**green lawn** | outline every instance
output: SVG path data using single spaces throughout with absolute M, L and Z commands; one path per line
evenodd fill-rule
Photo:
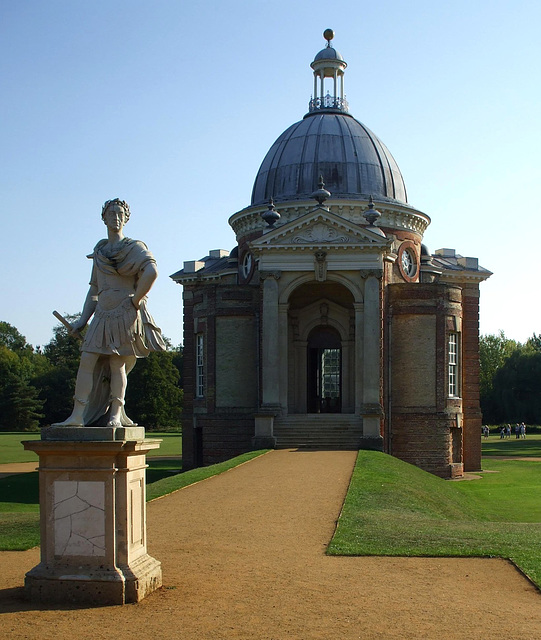
M 36 462 L 38 457 L 33 451 L 25 451 L 20 441 L 27 440 L 40 440 L 40 432 L 2 432 L 0 435 L 0 464 L 10 463 L 31 462 Z
M 26 440 L 36 440 L 40 439 L 40 432 L 0 432 L 0 464 L 9 463 L 30 462 L 34 462 L 38 460 L 38 456 L 33 452 L 24 450 L 21 441 Z M 180 456 L 182 452 L 182 437 L 180 433 L 146 432 L 146 438 L 158 438 L 163 440 L 159 449 L 150 451 L 148 456 Z
M 378 452 L 360 451 L 355 469 L 335 535 L 328 548 L 328 553 L 334 555 L 435 556 L 481 556 L 510 558 L 537 584 L 541 587 L 541 560 L 539 556 L 541 541 L 541 513 L 538 497 L 541 493 L 541 462 L 483 460 L 482 480 L 455 482 L 443 480 L 388 455 Z
M 513 433 L 509 439 L 501 439 L 499 435 L 490 435 L 488 439 L 482 438 L 482 456 L 516 456 L 541 457 L 541 434 L 535 433 L 536 434 L 527 435 L 525 439 L 517 439 Z

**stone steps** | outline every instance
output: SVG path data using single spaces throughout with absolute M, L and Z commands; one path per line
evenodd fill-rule
M 296 448 L 300 447 L 342 449 L 358 449 L 362 435 L 362 424 L 360 418 L 353 415 L 335 414 L 308 414 L 304 415 L 291 415 L 275 419 L 274 426 L 274 435 L 277 441 L 276 448 Z

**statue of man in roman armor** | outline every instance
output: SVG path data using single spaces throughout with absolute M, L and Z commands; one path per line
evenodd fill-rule
M 160 351 L 166 349 L 160 330 L 147 310 L 146 297 L 158 275 L 154 257 L 143 242 L 125 237 L 122 231 L 130 216 L 128 203 L 118 199 L 106 201 L 102 209 L 102 218 L 107 228 L 107 238 L 100 240 L 89 257 L 93 262 L 90 286 L 80 319 L 71 325 L 72 332 L 77 333 L 86 326 L 91 318 L 81 349 L 81 358 L 76 382 L 73 411 L 70 417 L 58 426 L 134 426 L 133 422 L 128 418 L 124 410 L 124 401 L 128 376 L 138 357 L 145 357 L 152 351 Z

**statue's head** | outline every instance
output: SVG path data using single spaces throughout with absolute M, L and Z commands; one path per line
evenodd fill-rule
M 117 206 L 121 208 L 124 212 L 124 223 L 128 222 L 130 216 L 130 212 L 129 205 L 124 201 L 118 198 L 114 198 L 116 199 L 109 200 L 105 202 L 102 208 L 102 212 L 101 217 L 105 224 L 105 215 L 108 209 L 113 206 Z

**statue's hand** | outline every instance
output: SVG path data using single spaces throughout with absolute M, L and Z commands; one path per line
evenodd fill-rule
M 75 322 L 71 324 L 71 329 L 70 334 L 75 334 L 79 333 L 82 329 L 84 329 L 87 323 L 80 319 Z

